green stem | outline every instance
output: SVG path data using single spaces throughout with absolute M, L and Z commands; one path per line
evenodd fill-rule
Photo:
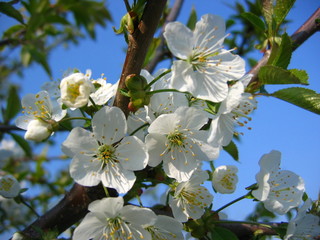
M 106 197 L 110 197 L 110 195 L 107 188 L 102 184 L 104 190 L 106 195 Z
M 59 123 L 66 121 L 73 120 L 90 120 L 90 118 L 82 117 L 71 117 L 69 118 L 65 118 L 59 121 Z
M 97 106 L 91 97 L 89 95 L 89 99 L 96 111 L 98 111 L 98 107 Z
M 33 207 L 27 203 L 21 195 L 19 195 L 19 198 L 20 202 L 30 209 L 37 217 L 41 217 L 40 216 L 36 211 L 37 210 L 33 209 Z
M 217 213 L 226 208 L 239 201 L 246 198 L 246 197 L 250 195 L 250 192 L 234 200 L 223 206 L 217 210 L 214 211 Z
M 151 92 L 146 92 L 147 95 L 152 95 L 157 93 L 168 92 L 176 92 L 180 93 L 189 94 L 188 92 L 182 92 L 178 90 L 174 89 L 158 89 L 160 90 L 149 91 Z
M 152 80 L 144 89 L 145 90 L 149 89 L 152 85 L 162 77 L 171 72 L 171 69 L 169 69 L 167 70 Z
M 214 221 L 214 223 L 232 223 L 230 224 L 236 223 L 241 224 L 256 225 L 262 226 L 272 229 L 272 226 L 268 225 L 269 224 L 255 222 L 245 221 L 232 221 L 224 220 L 220 220 L 218 221 Z
M 145 127 L 149 125 L 149 123 L 145 123 L 133 131 L 130 135 L 131 137 L 133 135 L 140 130 Z

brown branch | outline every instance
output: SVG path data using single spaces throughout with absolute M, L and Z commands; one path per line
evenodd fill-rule
M 296 50 L 299 46 L 300 46 L 310 37 L 315 33 L 320 30 L 320 25 L 319 21 L 320 17 L 320 8 L 318 8 L 308 20 L 291 36 L 293 47 L 292 51 Z M 254 75 L 251 80 L 249 84 L 250 85 L 254 87 L 254 85 L 258 85 L 258 73 L 261 67 L 266 65 L 269 59 L 270 55 L 270 50 L 268 50 L 263 57 L 248 73 L 249 73 Z
M 141 20 L 134 32 L 128 36 L 129 43 L 126 57 L 120 80 L 118 89 L 126 89 L 125 82 L 125 78 L 130 74 L 140 74 L 143 63 L 149 46 L 153 38 L 154 34 L 167 1 L 165 0 L 149 0 L 147 3 Z M 122 110 L 127 116 L 129 112 L 128 108 L 129 98 L 124 96 L 118 91 L 115 100 L 114 105 L 122 109 Z
M 100 185 L 93 187 L 86 187 L 76 184 L 72 188 L 57 205 L 43 215 L 25 229 L 22 232 L 26 239 L 41 239 L 41 231 L 56 231 L 57 235 L 61 233 L 85 216 L 89 204 L 93 201 L 105 197 L 105 193 Z M 124 81 L 126 76 L 133 73 L 139 74 L 149 46 L 159 22 L 163 10 L 166 4 L 166 0 L 149 0 L 146 4 L 142 18 L 137 28 L 132 35 L 129 35 L 129 44 L 125 61 L 119 84 L 119 88 L 125 88 Z M 129 100 L 118 92 L 115 101 L 114 105 L 120 107 L 127 115 L 128 113 L 127 105 Z M 116 191 L 108 188 L 110 196 L 116 196 L 118 195 Z
M 167 17 L 165 22 L 162 28 L 161 34 L 160 35 L 160 39 L 161 41 L 157 49 L 154 57 L 148 64 L 145 68 L 147 70 L 151 73 L 152 72 L 153 72 L 157 64 L 165 57 L 168 52 L 164 49 L 165 45 L 165 40 L 163 34 L 165 27 L 167 23 L 172 22 L 176 20 L 179 14 L 183 4 L 184 0 L 176 0 L 168 16 Z

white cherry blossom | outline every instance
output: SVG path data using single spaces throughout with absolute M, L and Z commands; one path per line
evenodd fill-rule
M 108 102 L 111 98 L 115 96 L 117 88 L 117 84 L 115 84 L 107 83 L 105 78 L 100 78 L 96 80 L 91 81 L 93 82 L 92 83 L 96 88 L 96 89 L 92 94 L 91 92 L 90 96 L 95 104 L 98 105 L 103 105 Z M 91 101 L 89 101 L 88 103 L 88 107 L 92 105 Z
M 299 239 L 308 240 L 312 240 L 316 239 L 320 237 L 320 217 L 307 212 L 309 207 L 310 208 L 312 204 L 312 200 L 311 199 L 307 199 L 306 201 L 300 209 L 298 209 L 298 213 L 296 217 L 289 222 L 286 234 L 284 238 L 284 240 L 301 240 Z
M 222 45 L 226 36 L 225 31 L 225 23 L 223 19 L 216 15 L 206 14 L 196 24 L 194 31 L 192 31 L 180 22 L 176 22 L 168 23 L 165 28 L 164 36 L 167 42 L 169 49 L 173 55 L 181 60 L 173 61 L 172 72 L 172 87 L 181 91 L 187 91 L 194 95 L 195 97 L 216 102 L 220 102 L 226 98 L 228 93 L 228 88 L 227 81 L 238 79 L 244 75 L 245 71 L 245 62 L 241 57 L 231 54 L 230 51 L 224 50 Z
M 227 194 L 233 193 L 235 191 L 237 182 L 238 182 L 238 178 L 237 174 L 238 170 L 236 166 L 230 165 L 224 165 L 216 168 L 212 174 L 212 183 L 215 190 L 220 193 Z
M 79 72 L 70 74 L 70 75 L 62 79 L 60 83 L 61 99 L 61 100 L 67 107 L 72 108 L 79 108 L 84 106 L 88 104 L 90 94 L 94 91 L 94 86 L 91 81 L 90 79 L 91 73 L 91 71 L 87 71 L 87 73 L 85 74 Z
M 196 170 L 192 176 L 189 181 L 178 183 L 172 186 L 174 191 L 173 196 L 170 196 L 169 200 L 169 204 L 172 210 L 175 219 L 181 222 L 187 222 L 188 218 L 199 219 L 203 215 L 205 208 L 209 206 L 212 203 L 213 197 L 208 190 L 204 187 L 199 185 L 209 178 L 208 172 Z
M 268 154 L 264 154 L 259 161 L 260 169 L 259 173 L 256 176 L 257 183 L 258 185 L 258 189 L 252 191 L 253 196 L 258 200 L 264 203 L 265 208 L 270 211 L 280 214 L 284 214 L 301 203 L 303 194 L 305 190 L 304 180 L 301 177 L 290 171 L 284 170 L 280 170 L 279 165 L 280 167 L 281 152 L 273 150 Z
M 155 223 L 157 218 L 153 211 L 149 209 L 130 205 L 123 206 L 125 202 L 121 196 L 116 198 L 105 198 L 101 200 L 97 200 L 91 203 L 88 208 L 89 212 L 75 230 L 72 239 L 77 240 L 100 239 L 111 240 L 115 239 L 124 240 L 130 239 L 135 240 L 152 240 L 151 235 L 145 228 Z
M 52 134 L 57 123 L 59 121 L 66 115 L 66 110 L 63 110 L 60 104 L 56 101 L 51 101 L 49 94 L 45 91 L 41 91 L 36 94 L 28 94 L 22 98 L 22 106 L 23 110 L 22 112 L 24 115 L 17 118 L 15 122 L 16 126 L 27 131 L 24 138 L 31 140 L 36 141 L 41 141 L 47 138 Z
M 156 221 L 153 225 L 147 227 L 146 230 L 151 233 L 152 239 L 153 240 L 184 240 L 184 238 L 182 232 L 182 228 L 183 228 L 182 224 L 175 219 L 174 218 L 162 215 L 158 215 Z
M 148 159 L 148 155 L 147 150 L 143 142 L 134 136 L 125 136 L 127 132 L 127 127 L 124 113 L 118 108 L 105 106 L 98 111 L 93 117 L 92 122 L 92 126 L 93 132 L 84 129 L 79 127 L 73 129 L 66 140 L 62 143 L 62 149 L 65 154 L 73 158 L 70 167 L 70 173 L 72 178 L 78 183 L 85 186 L 94 186 L 98 184 L 102 181 L 103 185 L 107 187 L 114 188 L 120 193 L 126 193 L 133 185 L 136 179 L 134 171 L 143 169 L 147 165 Z
M 243 82 L 239 81 L 233 85 L 229 88 L 229 92 L 227 98 L 222 102 L 216 115 L 211 115 L 212 119 L 209 131 L 209 135 L 208 142 L 218 144 L 223 146 L 227 146 L 231 141 L 235 133 L 235 126 L 237 125 L 242 127 L 252 119 L 248 116 L 256 107 L 257 103 L 250 93 L 244 93 L 244 87 Z M 241 120 L 244 118 L 246 120 Z
M 219 148 L 208 144 L 206 141 L 207 137 L 207 132 L 199 129 L 209 121 L 204 112 L 195 108 L 183 107 L 179 107 L 174 113 L 168 114 L 163 114 L 154 120 L 148 129 L 149 133 L 146 137 L 146 143 L 150 157 L 149 165 L 153 167 L 159 165 L 163 160 L 163 166 L 164 170 L 169 177 L 174 178 L 179 182 L 189 180 L 192 174 L 196 169 L 198 165 L 201 161 L 209 161 L 217 158 L 219 154 Z
M 19 193 L 21 188 L 19 183 L 15 177 L 10 174 L 1 173 L 4 175 L 0 175 L 0 195 L 7 198 L 13 198 L 17 196 L 18 196 Z

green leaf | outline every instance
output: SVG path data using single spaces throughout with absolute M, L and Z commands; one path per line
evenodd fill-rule
M 17 88 L 16 86 L 12 85 L 11 85 L 8 92 L 7 104 L 4 115 L 4 119 L 5 123 L 7 123 L 14 117 L 18 114 L 21 108 L 20 99 L 18 95 Z
M 27 156 L 30 157 L 32 156 L 32 151 L 30 146 L 28 142 L 23 138 L 19 135 L 13 133 L 9 133 L 16 142 L 24 151 Z
M 149 47 L 144 61 L 143 66 L 146 66 L 154 56 L 159 45 L 160 45 L 161 41 L 161 39 L 159 38 L 153 38 L 151 43 Z
M 239 161 L 239 154 L 238 149 L 236 145 L 232 140 L 228 145 L 223 147 L 223 148 L 235 161 Z
M 292 42 L 290 37 L 285 33 L 284 33 L 281 38 L 281 42 L 279 47 L 274 41 L 274 43 L 272 49 L 272 51 L 269 59 L 268 64 L 280 67 L 286 69 L 288 66 L 290 62 L 292 53 Z
M 0 2 L 0 12 L 10 17 L 15 19 L 21 23 L 24 24 L 23 16 L 22 16 L 20 12 L 13 7 L 12 6 L 10 3 L 4 2 Z
M 258 75 L 260 84 L 300 84 L 307 85 L 308 83 L 307 81 L 308 77 L 307 73 L 303 70 L 287 70 L 276 66 L 272 66 L 268 65 L 269 66 L 262 66 L 260 70 Z
M 312 112 L 318 114 L 320 114 L 320 94 L 319 94 L 314 91 L 313 90 L 299 87 L 295 87 L 291 88 L 288 88 L 277 91 L 271 94 L 271 96 L 275 97 L 288 102 L 295 105 Z
M 189 18 L 186 25 L 190 30 L 194 30 L 195 28 L 195 27 L 197 20 L 197 14 L 195 8 L 192 8 Z
M 211 239 L 218 240 L 238 240 L 237 236 L 234 233 L 227 229 L 222 227 L 216 226 L 211 232 Z
M 254 14 L 250 12 L 244 12 L 246 13 L 242 13 L 241 16 L 242 17 L 249 21 L 250 22 L 257 28 L 263 31 L 267 30 L 266 29 L 265 24 L 261 18 Z
M 31 45 L 27 46 L 27 51 L 29 52 L 31 56 L 31 60 L 33 60 L 37 62 L 42 65 L 42 66 L 45 70 L 47 73 L 47 74 L 51 76 L 51 70 L 48 63 L 46 58 L 46 54 L 45 52 L 41 52 L 33 46 L 29 46 Z
M 274 18 L 278 26 L 282 23 L 289 12 L 293 6 L 295 2 L 295 0 L 277 0 L 276 3 L 276 5 L 274 7 Z
M 271 0 L 265 0 L 263 1 L 262 2 L 262 13 L 266 21 L 268 28 L 269 36 L 272 36 L 272 30 L 273 14 L 273 5 Z

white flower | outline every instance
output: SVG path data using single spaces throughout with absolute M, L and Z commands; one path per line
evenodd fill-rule
M 20 185 L 16 178 L 13 176 L 9 174 L 5 174 L 7 175 L 0 176 L 0 195 L 7 198 L 13 198 L 19 195 L 20 189 Z
M 169 48 L 173 55 L 182 60 L 174 61 L 172 68 L 172 87 L 182 91 L 187 91 L 194 95 L 195 97 L 216 102 L 220 102 L 227 97 L 228 89 L 227 81 L 239 79 L 245 72 L 245 63 L 243 59 L 238 56 L 232 54 L 228 51 L 221 48 L 225 37 L 225 23 L 223 19 L 214 15 L 208 14 L 203 16 L 199 22 L 197 22 L 193 32 L 183 24 L 178 22 L 168 23 L 165 28 L 164 36 L 167 42 Z
M 156 221 L 153 225 L 146 228 L 147 231 L 149 231 L 152 237 L 152 240 L 184 240 L 184 238 L 182 232 L 182 228 L 183 228 L 182 224 L 175 219 L 174 218 L 162 215 L 158 215 Z
M 105 78 L 100 78 L 96 80 L 94 80 L 92 81 L 93 85 L 97 87 L 97 88 L 94 92 L 90 94 L 90 96 L 95 104 L 98 105 L 103 105 L 108 102 L 111 98 L 115 96 L 117 88 L 117 84 L 115 84 L 107 83 Z M 90 106 L 93 104 L 90 102 L 89 101 L 88 106 Z
M 307 212 L 308 208 L 310 208 L 312 203 L 311 199 L 307 199 L 303 206 L 299 209 L 296 218 L 291 220 L 288 225 L 286 234 L 284 238 L 284 240 L 311 240 L 318 239 L 320 236 L 320 217 Z
M 123 206 L 124 202 L 122 197 L 118 197 L 116 198 L 105 198 L 101 200 L 97 200 L 91 203 L 88 208 L 89 212 L 75 230 L 72 239 L 76 240 L 101 239 L 114 239 L 125 240 L 130 239 L 135 240 L 139 239 L 150 240 L 152 239 L 150 233 L 143 228 L 155 223 L 157 217 L 150 209 L 129 205 Z
M 146 147 L 141 140 L 134 136 L 125 136 L 127 132 L 127 127 L 124 113 L 118 107 L 109 107 L 105 106 L 98 111 L 93 117 L 92 122 L 93 133 L 82 128 L 78 127 L 73 129 L 66 140 L 62 145 L 62 149 L 65 154 L 73 158 L 70 167 L 70 173 L 72 178 L 78 183 L 85 186 L 95 186 L 101 181 L 105 187 L 115 188 L 120 193 L 126 193 L 133 185 L 136 179 L 134 171 L 143 169 L 146 165 L 148 161 L 148 155 Z
M 17 118 L 15 122 L 18 127 L 27 131 L 25 135 L 26 139 L 37 141 L 41 141 L 47 138 L 53 133 L 56 123 L 62 119 L 66 114 L 66 110 L 62 110 L 61 106 L 55 101 L 51 101 L 49 94 L 45 91 L 41 91 L 36 94 L 29 94 L 23 97 L 22 102 L 22 106 L 24 115 Z
M 212 203 L 213 197 L 205 187 L 199 185 L 209 178 L 208 173 L 204 171 L 196 171 L 192 176 L 189 181 L 184 182 L 177 184 L 174 188 L 174 192 L 173 196 L 170 196 L 169 200 L 169 204 L 172 210 L 174 218 L 181 222 L 186 222 L 189 218 L 198 219 L 202 216 L 204 212 L 204 208 L 208 207 Z
M 217 114 L 212 116 L 212 119 L 209 131 L 208 143 L 214 143 L 219 145 L 226 146 L 230 143 L 235 133 L 235 125 L 244 126 L 247 122 L 247 120 L 251 121 L 251 117 L 247 117 L 256 107 L 256 100 L 248 93 L 244 93 L 244 86 L 241 81 L 239 81 L 231 86 L 227 97 L 220 105 L 219 110 Z M 247 118 L 244 122 L 240 121 L 241 118 Z
M 237 182 L 238 182 L 238 178 L 237 174 L 238 170 L 236 166 L 228 165 L 223 165 L 225 166 L 220 166 L 215 169 L 212 175 L 212 183 L 215 190 L 220 193 L 227 194 L 232 193 L 235 191 Z
M 301 177 L 290 171 L 285 170 L 279 171 L 280 162 L 281 156 L 281 152 L 273 150 L 268 154 L 263 155 L 259 162 L 260 168 L 260 172 L 256 175 L 256 179 L 258 184 L 258 189 L 252 191 L 253 196 L 258 200 L 263 202 L 266 209 L 272 212 L 275 212 L 279 214 L 284 214 L 292 208 L 297 207 L 301 203 L 303 194 L 305 190 L 304 180 Z
M 90 94 L 94 91 L 94 87 L 92 83 L 89 78 L 90 78 L 91 73 L 87 73 L 85 74 L 78 72 L 79 73 L 74 73 L 62 79 L 60 84 L 61 98 L 62 101 L 67 107 L 72 108 L 79 108 L 84 106 L 88 104 Z
M 206 143 L 207 135 L 205 131 L 200 130 L 203 125 L 207 123 L 208 120 L 204 112 L 194 108 L 181 107 L 171 114 L 163 114 L 153 121 L 148 130 L 150 132 L 146 137 L 146 143 L 150 157 L 149 165 L 153 167 L 158 165 L 162 160 L 164 170 L 169 177 L 174 178 L 179 182 L 189 180 L 191 176 L 201 161 L 209 161 L 217 158 L 219 153 L 219 147 L 216 148 Z
M 24 238 L 24 237 L 21 233 L 17 232 L 13 234 L 12 239 L 13 240 L 23 240 Z

